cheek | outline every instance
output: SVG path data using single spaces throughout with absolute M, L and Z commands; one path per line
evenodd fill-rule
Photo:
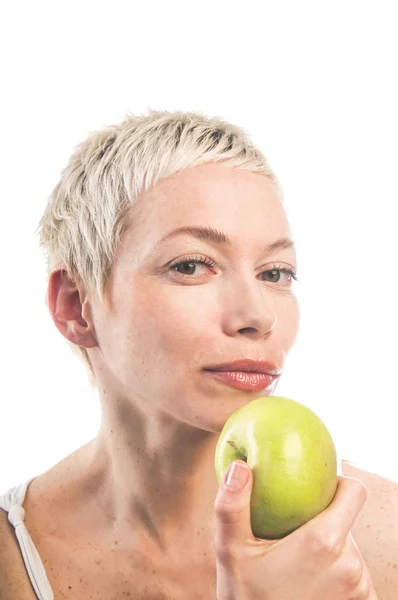
M 193 289 L 170 288 L 167 294 L 163 294 L 157 305 L 156 310 L 151 313 L 153 319 L 151 328 L 155 337 L 151 342 L 156 344 L 160 352 L 167 352 L 168 360 L 181 363 L 183 357 L 186 363 L 191 355 L 200 348 L 206 335 L 206 325 L 214 315 L 214 299 L 207 294 L 194 293 Z M 197 292 L 200 287 L 196 287 Z
M 292 295 L 282 306 L 280 306 L 277 314 L 278 324 L 277 322 L 278 336 L 281 340 L 281 345 L 287 352 L 295 341 L 298 335 L 300 320 L 300 311 L 298 301 L 296 297 Z
M 171 368 L 176 375 L 179 368 L 183 370 L 208 345 L 209 331 L 213 331 L 219 322 L 222 300 L 213 288 L 211 294 L 208 286 L 194 286 L 180 287 L 171 285 L 156 291 L 141 285 L 131 296 L 135 300 L 130 303 L 124 302 L 120 304 L 117 316 L 117 325 L 112 334 L 115 353 L 123 356 L 124 368 L 134 371 L 136 364 L 137 371 L 136 375 L 146 378 L 145 371 L 149 375 L 155 364 L 161 370 Z M 287 352 L 294 343 L 298 333 L 300 315 L 297 297 L 293 294 L 286 297 L 275 306 L 277 317 L 276 335 L 280 346 Z
M 154 360 L 164 363 L 181 363 L 181 357 L 185 357 L 185 363 L 204 338 L 206 331 L 206 324 L 214 313 L 213 303 L 208 295 L 193 293 L 193 289 L 181 289 L 171 286 L 166 289 L 156 293 L 150 290 L 146 293 L 142 290 L 139 297 L 135 296 L 134 302 L 129 306 L 124 305 L 120 311 L 118 326 L 120 336 L 125 342 L 126 348 L 130 356 L 137 353 L 150 365 Z

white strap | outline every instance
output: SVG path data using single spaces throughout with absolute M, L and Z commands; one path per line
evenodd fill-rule
M 28 573 L 36 594 L 39 600 L 54 600 L 54 595 L 49 582 L 41 559 L 26 527 L 24 521 L 25 515 L 25 511 L 22 505 L 26 492 L 27 487 L 33 479 L 32 478 L 21 486 L 17 486 L 9 490 L 2 499 L 3 508 L 8 511 L 8 520 L 14 527 Z

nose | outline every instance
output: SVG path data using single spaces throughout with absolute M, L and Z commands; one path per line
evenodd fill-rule
M 264 284 L 256 280 L 255 282 L 240 278 L 229 290 L 225 305 L 227 307 L 224 313 L 224 328 L 226 333 L 231 336 L 238 334 L 248 335 L 253 338 L 263 338 L 269 335 L 274 328 L 277 320 L 273 307 L 273 303 L 272 292 L 265 287 Z

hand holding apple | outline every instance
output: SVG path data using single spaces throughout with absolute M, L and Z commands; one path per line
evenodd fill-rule
M 311 519 L 325 509 L 331 502 L 335 494 L 338 482 L 336 449 L 330 434 L 323 422 L 312 410 L 300 403 L 288 398 L 277 396 L 267 396 L 258 398 L 240 408 L 231 415 L 225 424 L 219 438 L 215 453 L 215 467 L 218 484 L 231 463 L 236 459 L 243 459 L 250 467 L 253 474 L 253 485 L 250 502 L 250 515 L 253 534 L 258 538 L 277 539 L 284 537 Z

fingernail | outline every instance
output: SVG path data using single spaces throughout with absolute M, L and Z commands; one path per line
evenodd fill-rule
M 230 468 L 226 482 L 226 486 L 230 487 L 232 489 L 242 489 L 248 481 L 248 474 L 249 476 L 248 468 L 243 466 L 238 462 L 233 462 L 232 467 Z

